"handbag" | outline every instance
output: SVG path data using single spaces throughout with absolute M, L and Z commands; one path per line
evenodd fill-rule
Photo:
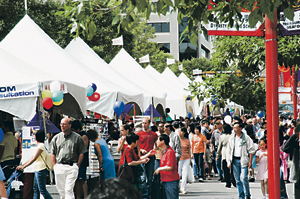
M 135 182 L 134 181 L 134 177 L 131 166 L 128 165 L 126 159 L 126 155 L 127 147 L 124 152 L 124 164 L 119 166 L 121 167 L 120 168 L 118 172 L 118 178 L 122 178 L 125 179 L 131 183 Z
M 45 164 L 48 171 L 53 171 L 53 166 L 52 162 L 51 155 L 49 152 L 48 154 L 46 150 L 46 158 L 44 159 L 42 155 L 40 155 Z

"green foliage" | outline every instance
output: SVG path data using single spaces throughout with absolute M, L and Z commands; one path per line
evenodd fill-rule
M 212 62 L 208 60 L 205 58 L 193 58 L 190 60 L 183 60 L 182 63 L 183 67 L 183 71 L 187 77 L 191 77 L 193 74 L 193 70 L 198 69 L 204 71 L 211 71 L 213 68 Z M 182 72 L 178 70 L 178 72 L 176 70 L 176 75 L 178 75 Z M 178 69 L 178 67 L 176 68 Z
M 166 15 L 170 5 L 171 9 L 171 13 L 178 13 L 177 18 L 180 24 L 184 17 L 189 17 L 188 25 L 183 34 L 183 35 L 187 34 L 190 40 L 196 45 L 198 33 L 201 32 L 201 24 L 203 23 L 214 22 L 218 24 L 222 22 L 228 23 L 230 27 L 236 27 L 238 30 L 238 21 L 242 22 L 243 21 L 241 13 L 242 8 L 246 9 L 250 11 L 249 20 L 250 27 L 254 27 L 258 21 L 263 22 L 265 14 L 271 21 L 274 21 L 275 14 L 273 13 L 276 11 L 282 6 L 285 16 L 292 21 L 294 14 L 293 4 L 294 5 L 298 4 L 298 0 L 235 0 L 228 1 L 222 0 L 215 0 L 215 5 L 210 4 L 211 0 L 159 0 L 156 2 L 149 0 L 83 0 L 74 2 L 72 5 L 64 8 L 63 12 L 58 12 L 57 14 L 73 18 L 75 23 L 79 24 L 75 34 L 78 36 L 80 31 L 84 32 L 89 35 L 88 38 L 92 38 L 94 33 L 93 31 L 89 31 L 89 25 L 95 18 L 99 18 L 109 12 L 113 11 L 117 13 L 113 21 L 113 25 L 121 24 L 125 27 L 134 20 L 133 14 L 141 14 L 144 19 L 148 20 L 151 14 L 151 10 L 159 15 Z

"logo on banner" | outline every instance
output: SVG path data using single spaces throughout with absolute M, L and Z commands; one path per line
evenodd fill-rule
M 36 96 L 38 95 L 37 86 L 19 85 L 21 86 L 12 86 L 0 87 L 0 99 L 21 98 L 22 97 L 31 97 Z

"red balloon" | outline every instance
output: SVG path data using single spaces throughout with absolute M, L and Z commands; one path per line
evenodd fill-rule
M 100 94 L 96 92 L 94 92 L 93 95 L 92 95 L 89 97 L 88 98 L 89 100 L 95 102 L 99 100 L 100 98 Z
M 48 97 L 45 97 L 42 102 L 43 107 L 46 109 L 51 109 L 53 105 L 53 101 L 52 98 Z

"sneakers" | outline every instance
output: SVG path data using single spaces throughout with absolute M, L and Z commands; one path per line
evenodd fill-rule
M 219 174 L 215 174 L 215 177 L 219 177 Z
M 203 178 L 199 178 L 198 182 L 199 181 L 200 182 L 204 182 Z
M 185 191 L 181 191 L 182 194 L 186 194 L 188 192 L 184 190 Z

